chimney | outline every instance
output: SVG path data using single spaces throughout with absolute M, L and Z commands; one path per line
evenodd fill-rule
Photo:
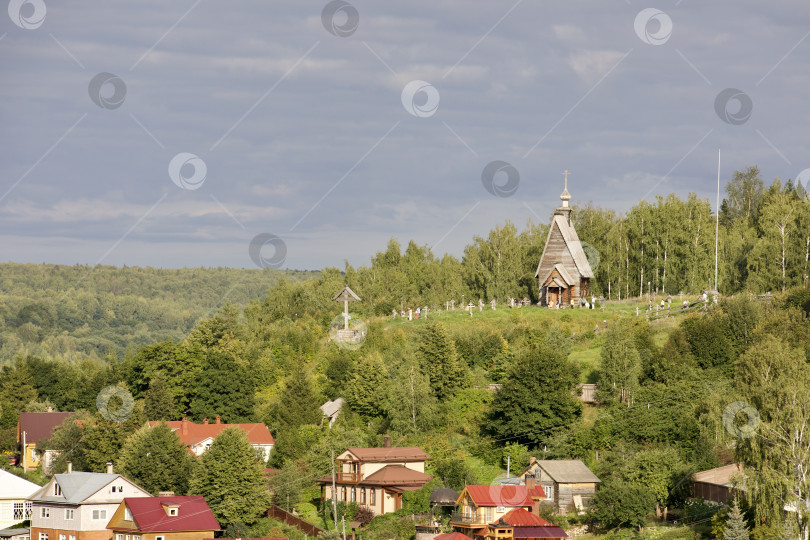
M 525 485 L 527 490 L 531 490 L 535 488 L 535 477 L 532 473 L 527 473 L 524 479 Z
M 66 474 L 68 474 L 72 473 L 72 461 L 67 461 L 66 466 L 67 464 L 66 470 Z
M 215 421 L 216 424 L 221 424 L 221 419 L 220 415 L 217 415 Z
M 107 467 L 107 474 L 113 474 L 113 464 L 112 462 L 108 462 L 106 463 Z
M 181 432 L 183 435 L 187 435 L 188 431 L 188 419 L 185 417 L 183 417 L 181 423 Z
M 51 406 L 48 406 L 47 411 L 49 413 L 53 412 L 53 410 Z
M 175 492 L 173 491 L 160 491 L 158 495 L 160 497 L 173 497 L 175 494 Z
M 384 438 L 384 448 L 390 448 L 391 446 L 391 439 L 390 435 L 385 435 Z
M 535 459 L 537 458 L 532 456 L 531 458 L 530 456 L 530 461 L 529 465 L 531 466 L 532 465 L 538 460 Z
M 203 421 L 203 425 L 208 425 L 209 421 L 208 423 L 208 419 L 206 416 Z

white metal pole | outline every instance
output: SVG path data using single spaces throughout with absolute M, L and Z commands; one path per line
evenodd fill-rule
M 715 253 L 715 264 L 714 289 L 719 292 L 718 285 L 718 253 L 719 231 L 719 213 L 720 209 L 719 205 L 720 191 L 720 149 L 718 149 L 718 157 L 717 180 L 716 210 L 716 230 Z

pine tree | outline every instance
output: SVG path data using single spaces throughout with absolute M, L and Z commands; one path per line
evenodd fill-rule
M 745 518 L 740 510 L 737 498 L 735 498 L 723 531 L 723 540 L 749 540 L 749 531 L 746 525 Z
M 421 364 L 422 370 L 428 377 L 436 395 L 441 402 L 451 397 L 454 390 L 460 385 L 463 378 L 454 343 L 448 334 L 446 327 L 441 323 L 434 322 L 426 326 L 421 335 L 421 339 L 417 349 Z
M 119 461 L 120 472 L 154 495 L 161 491 L 174 491 L 178 496 L 187 493 L 189 480 L 195 461 L 184 444 L 164 422 L 154 427 L 143 427 L 127 439 L 121 451 Z
M 235 523 L 253 524 L 261 517 L 270 505 L 270 496 L 264 476 L 264 464 L 250 444 L 246 433 L 240 428 L 233 426 L 224 430 L 217 436 L 209 449 L 201 456 L 200 463 L 193 473 L 190 484 L 190 493 L 203 496 L 222 527 Z
M 386 395 L 387 370 L 379 353 L 375 352 L 365 357 L 357 364 L 352 377 L 347 384 L 345 398 L 351 409 L 367 419 L 374 418 L 382 413 Z
M 164 377 L 160 372 L 150 381 L 149 388 L 145 395 L 145 411 L 146 415 L 149 420 L 170 420 L 174 419 L 175 413 L 175 405 L 173 396 L 168 387 Z

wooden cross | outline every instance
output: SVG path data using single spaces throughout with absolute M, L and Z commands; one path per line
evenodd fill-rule
M 563 174 L 564 174 L 565 180 L 565 189 L 567 189 L 567 180 L 568 176 L 570 173 L 571 172 L 566 169 Z

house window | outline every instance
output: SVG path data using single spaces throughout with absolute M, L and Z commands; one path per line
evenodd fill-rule
M 549 500 L 553 500 L 553 486 L 551 485 L 543 485 L 542 487 L 546 495 L 546 499 Z
M 135 540 L 141 540 L 141 539 L 140 535 L 133 535 L 132 539 Z
M 14 502 L 13 505 L 13 520 L 20 521 L 27 520 L 31 518 L 32 506 L 32 502 Z
M 59 536 L 59 540 L 66 540 L 66 535 L 64 534 L 60 534 Z
M 115 492 L 122 493 L 123 493 L 123 486 L 119 486 L 112 486 L 111 491 L 113 493 L 117 493 Z
M 39 540 L 48 540 L 48 533 L 44 533 L 40 532 L 39 535 Z
M 361 488 L 360 493 L 360 504 L 366 504 L 366 488 Z
M 123 540 L 124 536 L 123 534 L 116 534 L 116 540 Z
M 351 502 L 356 502 L 356 488 L 352 487 L 351 490 Z
M 55 483 L 54 486 L 54 495 L 57 496 L 61 496 L 63 495 L 61 487 L 58 483 Z
M 103 509 L 99 510 L 93 510 L 92 513 L 92 519 L 95 520 L 101 520 L 106 519 L 107 515 L 107 513 L 106 509 Z
M 171 516 L 177 516 L 178 514 L 178 509 L 176 508 L 169 508 L 169 512 L 168 515 Z
M 157 536 L 156 535 L 155 540 L 165 540 L 165 537 L 163 536 Z
M 369 497 L 369 501 L 370 505 L 374 506 L 376 503 L 376 488 L 371 488 L 370 490 Z
M 76 540 L 76 536 L 74 535 L 69 535 L 69 540 Z
M 65 520 L 73 520 L 74 518 L 74 509 L 65 509 Z
M 494 518 L 493 511 L 493 507 L 486 507 L 485 512 L 486 516 L 485 518 L 487 523 L 493 522 Z
M 41 518 L 49 518 L 50 513 L 50 509 L 46 507 L 42 507 L 41 510 Z
M 131 510 L 127 507 L 125 507 L 125 520 L 129 521 L 133 521 L 133 518 Z
M 344 485 L 341 489 L 341 500 L 345 502 L 347 499 L 347 490 L 345 486 Z

